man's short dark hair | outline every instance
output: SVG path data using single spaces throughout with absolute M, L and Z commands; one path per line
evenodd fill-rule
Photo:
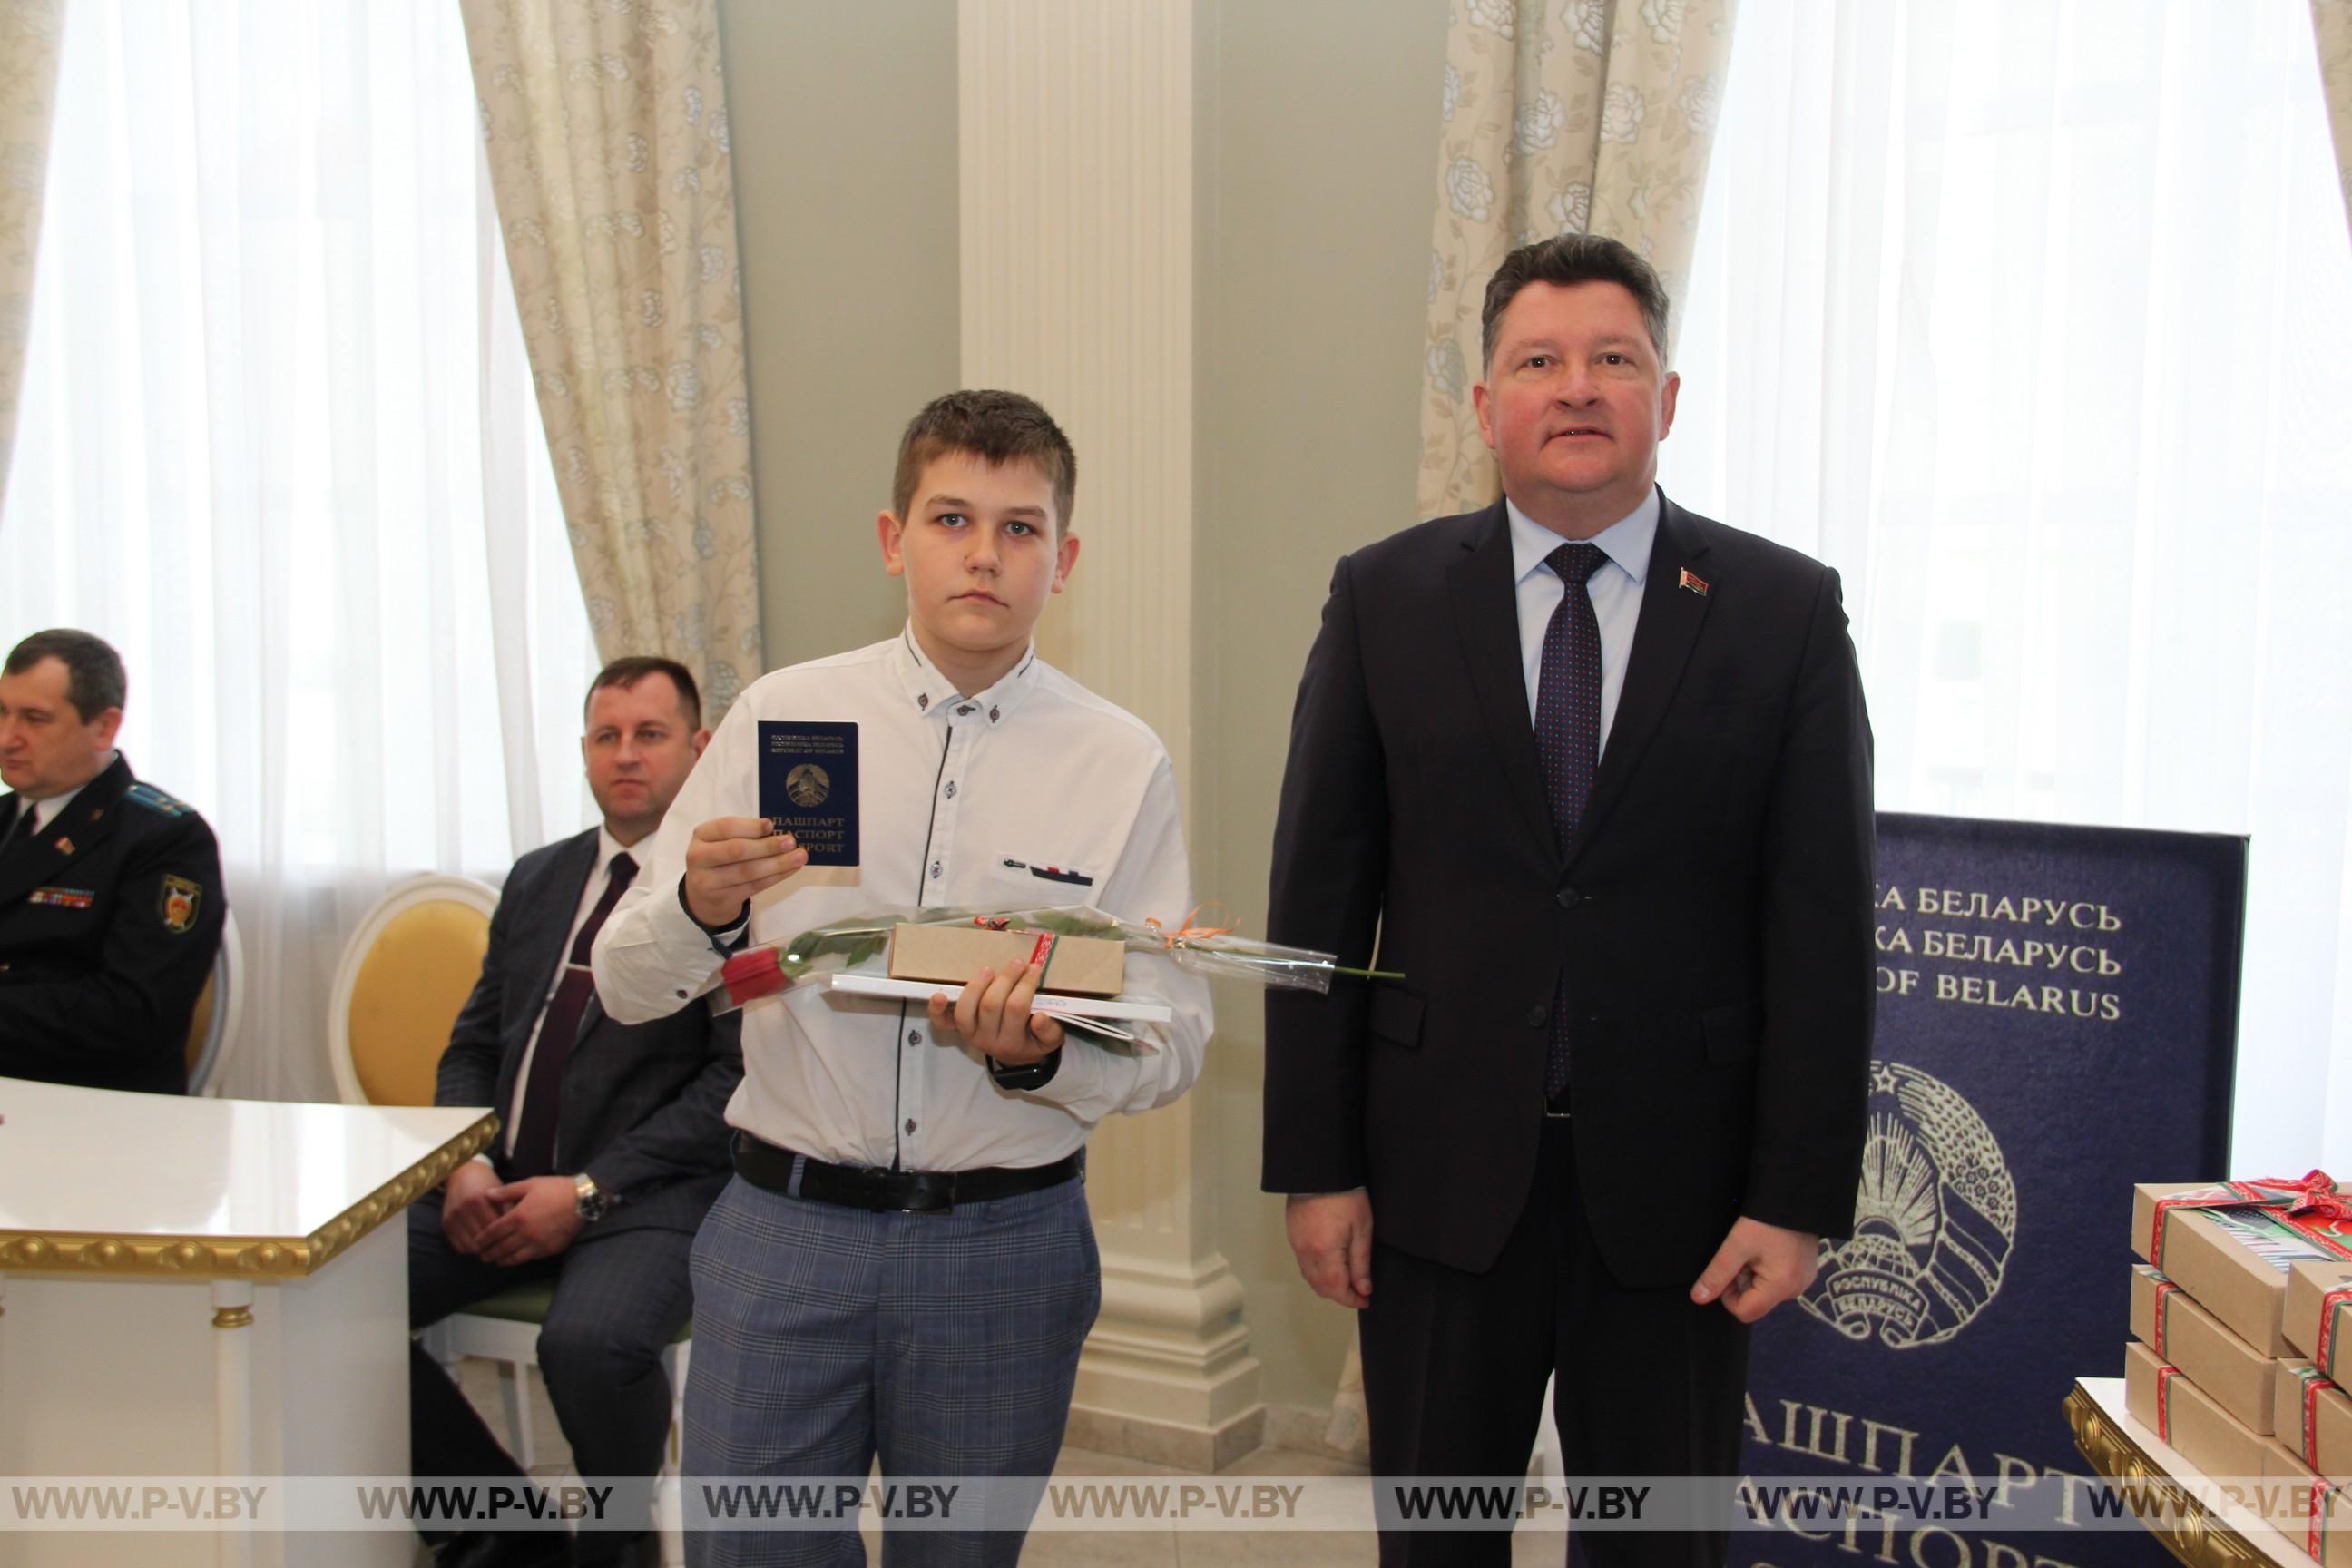
M 1627 289 L 1639 305 L 1662 366 L 1667 353 L 1669 299 L 1657 271 L 1633 250 L 1616 239 L 1591 234 L 1568 234 L 1522 246 L 1507 255 L 1487 285 L 1482 313 L 1482 364 L 1491 367 L 1501 319 L 1512 299 L 1529 283 L 1545 283 L 1562 287 L 1589 282 L 1612 282 Z
M 948 452 L 969 453 L 995 468 L 1018 459 L 1034 462 L 1053 486 L 1058 535 L 1068 531 L 1074 501 L 1076 458 L 1067 437 L 1041 405 L 1021 394 L 993 390 L 964 390 L 942 395 L 925 406 L 908 426 L 900 442 L 892 490 L 892 511 L 903 524 L 925 467 Z
M 674 659 L 656 656 L 626 656 L 609 662 L 596 676 L 583 702 L 583 720 L 597 690 L 611 688 L 631 689 L 646 677 L 657 674 L 666 676 L 675 687 L 688 731 L 701 729 L 699 693 L 695 679 L 686 667 Z
M 107 642 L 92 634 L 70 628 L 51 628 L 26 637 L 9 652 L 4 668 L 10 675 L 25 674 L 46 658 L 58 658 L 68 671 L 66 698 L 84 724 L 110 709 L 121 709 L 126 700 L 127 685 L 123 665 L 117 651 Z

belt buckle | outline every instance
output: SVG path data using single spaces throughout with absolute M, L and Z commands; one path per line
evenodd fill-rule
M 886 1205 L 890 1212 L 907 1214 L 948 1214 L 954 1207 L 956 1174 L 950 1172 L 913 1173 L 902 1202 Z

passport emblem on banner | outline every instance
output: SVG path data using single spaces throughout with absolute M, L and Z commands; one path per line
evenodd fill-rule
M 759 769 L 759 810 L 778 832 L 789 833 L 808 853 L 811 866 L 855 867 L 859 863 L 858 726 L 855 722 L 761 721 L 756 726 Z
M 1877 1340 L 1890 1349 L 1900 1350 L 1952 1340 L 1990 1302 L 2000 1288 L 2017 1234 L 2017 1191 L 1997 1140 L 1977 1110 L 1948 1084 L 1906 1062 L 1873 1061 L 1870 1119 L 1853 1233 L 1846 1240 L 1823 1243 L 1816 1283 L 1800 1297 L 1803 1309 L 1852 1341 Z

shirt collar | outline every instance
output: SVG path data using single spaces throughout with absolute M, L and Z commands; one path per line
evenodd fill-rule
M 1654 484 L 1633 511 L 1590 539 L 1639 586 L 1644 584 L 1662 509 L 1659 491 Z M 1545 563 L 1549 555 L 1565 541 L 1556 532 L 1537 522 L 1507 498 L 1506 503 L 1513 552 L 1516 582 L 1521 582 Z
M 99 774 L 84 784 L 58 795 L 38 799 L 24 798 L 24 809 L 27 814 L 27 832 L 44 832 L 59 818 L 73 800 L 108 770 L 113 767 L 121 753 L 116 750 L 110 752 Z
M 642 867 L 644 862 L 631 847 L 622 845 L 600 821 L 597 830 L 597 859 L 592 870 L 592 879 L 601 889 L 604 873 L 608 872 L 614 856 L 621 853 L 629 853 Z
M 1033 637 L 1019 663 L 983 693 L 964 694 L 922 654 L 909 626 L 904 627 L 890 660 L 906 698 L 920 714 L 985 721 L 993 728 L 1008 720 L 1037 685 L 1042 667 Z

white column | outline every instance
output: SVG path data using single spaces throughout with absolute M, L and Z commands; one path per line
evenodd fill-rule
M 1079 463 L 1074 521 L 1083 549 L 1069 591 L 1048 612 L 1039 640 L 1047 660 L 1150 722 L 1168 745 L 1192 821 L 1193 342 L 1193 0 L 959 0 L 961 371 L 964 385 L 1003 387 L 1037 397 L 1070 435 Z M 1104 1263 L 1104 1310 L 1081 1364 L 1070 1440 L 1083 1446 L 1209 1469 L 1255 1446 L 1263 1420 L 1256 1361 L 1248 1354 L 1240 1285 L 1213 1241 L 1214 1138 L 1205 1102 L 1196 1095 L 1160 1111 L 1104 1126 L 1092 1142 L 1090 1193 Z

